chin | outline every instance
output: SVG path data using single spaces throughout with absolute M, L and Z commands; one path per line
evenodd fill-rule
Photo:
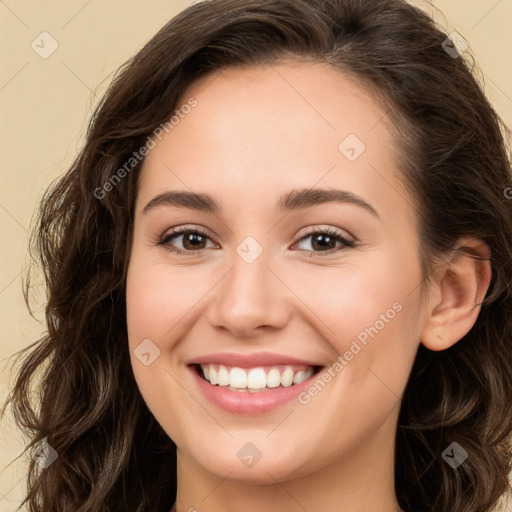
M 285 481 L 307 473 L 307 455 L 303 452 L 304 446 L 283 446 L 282 440 L 276 438 L 275 443 L 268 442 L 258 442 L 242 441 L 230 439 L 229 443 L 224 446 L 214 443 L 203 448 L 197 454 L 197 445 L 191 453 L 195 460 L 196 464 L 223 480 L 229 474 L 229 479 L 246 483 L 261 484 L 274 484 L 276 480 Z M 300 453 L 300 458 L 296 455 Z

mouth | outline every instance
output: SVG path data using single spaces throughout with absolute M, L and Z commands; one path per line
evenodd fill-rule
M 288 355 L 268 352 L 248 353 L 218 352 L 195 357 L 185 362 L 188 371 L 203 397 L 216 407 L 230 413 L 249 415 L 268 413 L 276 410 L 293 401 L 317 379 L 316 375 L 327 367 L 318 362 L 305 359 L 299 359 Z
M 248 368 L 209 363 L 204 364 L 193 363 L 189 365 L 196 373 L 198 377 L 212 386 L 239 393 L 258 393 L 276 391 L 294 387 L 310 379 L 321 371 L 324 366 L 297 365 L 299 364 L 263 366 Z
M 293 401 L 312 384 L 317 374 L 326 368 L 325 366 L 287 356 L 262 352 L 257 354 L 247 355 L 228 353 L 206 355 L 187 362 L 186 366 L 194 380 L 198 389 L 211 404 L 224 411 L 233 414 L 254 415 L 272 412 Z

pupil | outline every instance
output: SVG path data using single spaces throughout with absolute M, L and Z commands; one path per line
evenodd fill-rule
M 316 236 L 317 241 L 317 245 L 319 245 L 319 247 L 324 247 L 322 248 L 328 247 L 330 241 L 331 242 L 335 240 L 330 238 L 332 237 L 330 235 L 326 235 L 320 234 Z
M 187 243 L 191 243 L 192 247 L 196 249 L 197 247 L 197 242 L 200 244 L 202 242 L 201 237 L 202 239 L 202 235 L 193 233 L 185 237 L 184 242 L 185 247 Z

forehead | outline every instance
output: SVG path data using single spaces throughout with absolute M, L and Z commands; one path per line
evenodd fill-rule
M 382 204 L 382 208 L 397 207 L 400 200 L 397 163 L 398 152 L 390 131 L 385 108 L 373 94 L 354 79 L 324 64 L 288 62 L 265 67 L 222 70 L 194 84 L 182 97 L 178 110 L 193 98 L 197 106 L 182 111 L 178 122 L 158 140 L 156 147 L 149 152 L 144 163 L 139 189 L 140 203 L 167 189 L 189 189 L 213 194 L 223 203 L 227 200 L 238 203 L 239 210 L 247 200 L 256 199 L 263 205 L 275 193 L 276 198 L 292 188 L 310 188 L 315 186 L 343 188 Z

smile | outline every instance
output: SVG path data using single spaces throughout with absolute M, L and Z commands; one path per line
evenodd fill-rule
M 231 367 L 223 365 L 209 364 L 203 364 L 199 366 L 203 376 L 210 384 L 228 389 L 232 391 L 245 392 L 260 392 L 280 387 L 289 387 L 300 383 L 310 378 L 315 372 L 315 367 L 307 366 L 297 366 L 281 365 L 250 368 Z
M 323 369 L 324 365 L 314 362 L 281 355 L 266 353 L 253 354 L 216 353 L 196 358 L 185 363 L 201 393 L 213 405 L 227 412 L 242 414 L 261 414 L 273 411 L 296 399 L 299 394 L 307 388 L 318 373 Z

